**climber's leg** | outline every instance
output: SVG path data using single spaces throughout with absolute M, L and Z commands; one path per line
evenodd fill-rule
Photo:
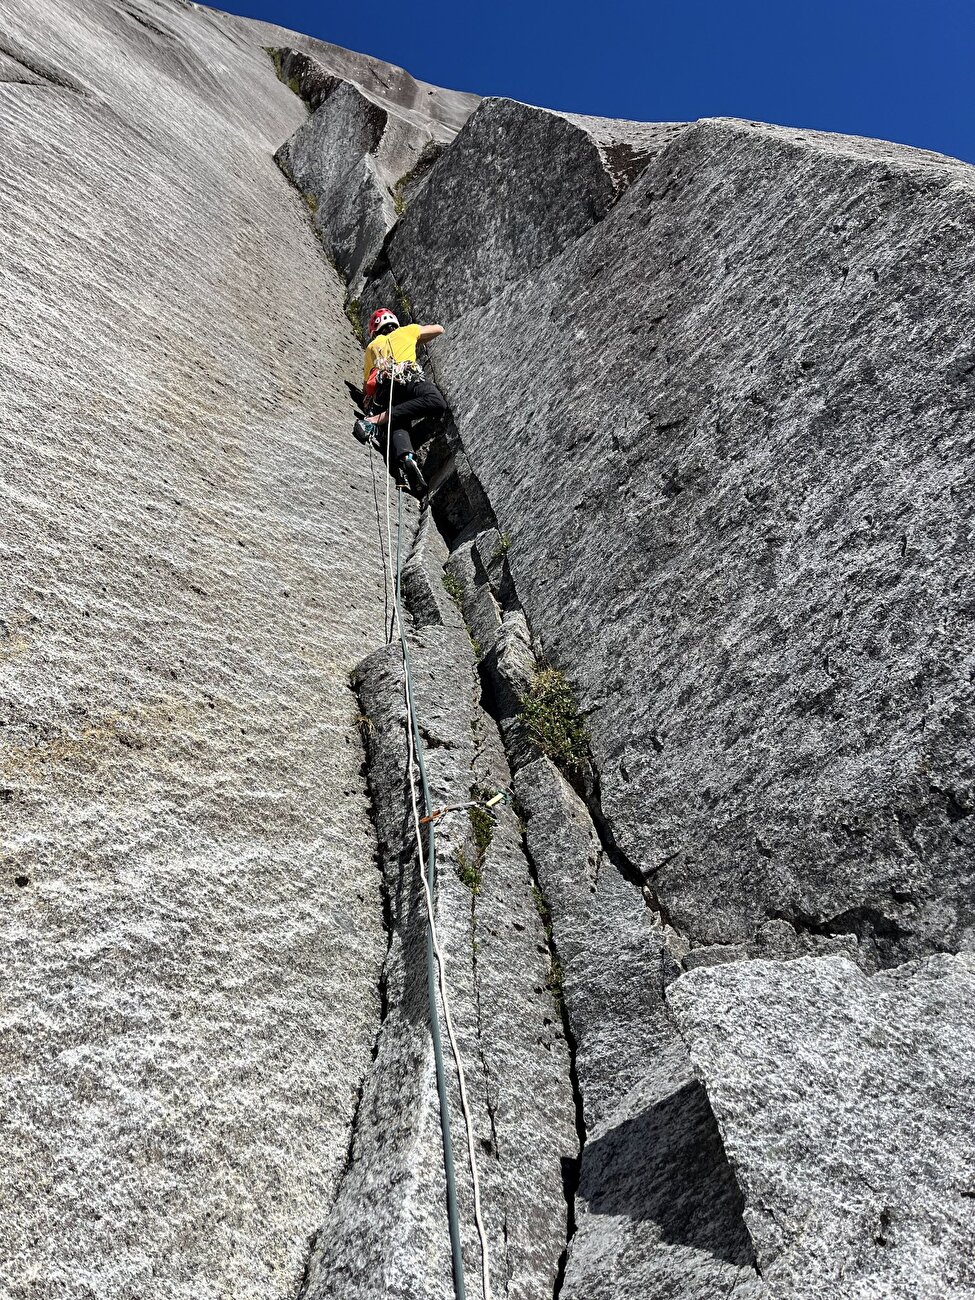
M 399 466 L 401 471 L 415 496 L 421 498 L 426 495 L 428 488 L 426 480 L 412 452 L 408 452 L 399 459 Z
M 443 413 L 447 408 L 446 401 L 435 385 L 424 379 L 409 384 L 397 385 L 394 391 L 393 420 L 393 428 L 401 427 L 405 422 L 407 426 L 414 420 L 422 416 L 430 416 Z
M 414 383 L 404 383 L 395 387 L 393 395 L 393 450 L 397 458 L 408 455 L 433 435 L 433 417 L 440 415 L 447 410 L 447 404 L 437 386 L 425 380 L 418 380 Z M 422 475 L 418 466 L 409 480 L 409 484 L 416 492 L 415 478 Z M 421 415 L 426 417 L 418 429 L 413 429 L 413 420 L 420 420 Z

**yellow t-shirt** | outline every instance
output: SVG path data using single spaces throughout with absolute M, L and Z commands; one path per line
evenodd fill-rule
M 366 348 L 364 360 L 364 382 L 368 382 L 368 378 L 379 357 L 392 355 L 394 362 L 411 361 L 416 362 L 416 350 L 420 334 L 420 325 L 412 324 L 400 327 L 388 334 L 377 336 Z

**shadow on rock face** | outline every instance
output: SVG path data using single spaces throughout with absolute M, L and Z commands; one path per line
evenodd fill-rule
M 706 1251 L 718 1259 L 746 1268 L 754 1263 L 752 1243 L 744 1222 L 742 1197 L 728 1161 L 705 1090 L 699 1082 L 692 1080 L 660 1101 L 586 1144 L 579 1195 L 591 1215 L 615 1216 L 658 1223 L 662 1241 Z

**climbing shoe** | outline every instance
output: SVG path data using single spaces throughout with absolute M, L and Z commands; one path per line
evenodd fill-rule
M 377 450 L 380 449 L 377 427 L 371 421 L 364 419 L 357 419 L 353 428 L 354 435 L 360 442 Z
M 426 495 L 428 488 L 427 483 L 417 462 L 412 454 L 408 454 L 400 458 L 400 469 L 414 495 L 419 498 Z

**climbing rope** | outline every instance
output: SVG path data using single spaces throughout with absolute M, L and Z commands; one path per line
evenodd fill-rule
M 392 573 L 392 543 L 391 520 L 390 480 L 393 471 L 391 461 L 391 430 L 393 403 L 393 385 L 390 381 L 389 390 L 389 402 L 387 411 L 385 461 L 386 466 L 385 485 L 385 497 L 387 548 L 384 557 L 384 583 Z M 399 599 L 394 585 L 394 609 L 387 635 L 387 644 L 391 644 L 395 628 L 399 626 Z M 399 557 L 397 557 L 397 570 L 399 570 Z M 372 460 L 372 452 L 370 448 L 370 460 Z
M 386 553 L 383 549 L 385 545 L 380 517 L 379 493 L 375 467 L 375 458 L 370 452 L 369 459 L 377 524 L 378 541 L 383 557 L 384 583 L 384 628 L 389 629 L 392 625 L 390 581 L 389 580 L 390 566 L 387 560 Z M 387 629 L 386 635 L 388 645 L 390 633 Z
M 402 656 L 408 744 L 408 777 L 413 823 L 427 915 L 427 973 L 429 1009 L 440 1112 L 448 1221 L 455 1300 L 465 1300 L 466 1291 L 449 1110 L 437 999 L 437 988 L 457 1076 L 461 1108 L 464 1120 L 473 1193 L 474 1217 L 480 1243 L 483 1300 L 492 1300 L 489 1246 L 483 1220 L 473 1127 L 466 1089 L 466 1078 L 453 1024 L 446 983 L 446 965 L 437 930 L 434 902 L 437 882 L 436 821 L 451 808 L 432 809 L 423 748 L 415 707 L 409 646 L 402 614 L 401 593 L 403 561 L 402 486 L 398 486 L 395 578 L 393 582 L 393 619 L 387 643 L 391 643 L 394 629 L 398 631 Z M 386 497 L 387 551 L 383 562 L 392 568 L 391 502 L 390 497 L 393 385 L 391 381 L 386 428 Z M 424 814 L 421 820 L 416 787 L 416 775 L 420 777 Z M 428 825 L 426 858 L 423 847 L 422 824 Z M 501 792 L 491 803 L 498 803 L 506 792 Z

